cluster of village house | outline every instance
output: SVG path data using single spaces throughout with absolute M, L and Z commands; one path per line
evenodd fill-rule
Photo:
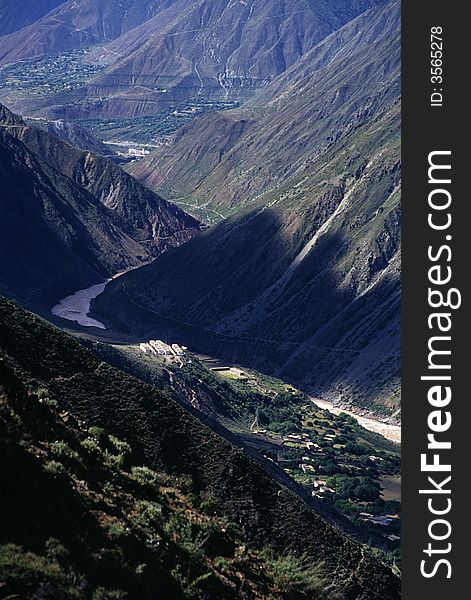
M 321 459 L 327 456 L 320 446 L 310 440 L 308 433 L 301 433 L 299 434 L 289 434 L 284 437 L 282 441 L 283 445 L 293 444 L 297 447 L 302 447 L 310 452 L 310 456 L 302 456 L 302 462 L 299 466 L 303 473 L 316 473 L 316 468 L 313 463 L 317 459 Z M 385 515 L 377 516 L 364 512 L 358 515 L 359 519 L 376 525 L 389 526 L 400 519 L 399 515 Z M 335 494 L 336 490 L 328 486 L 326 481 L 322 479 L 317 479 L 313 482 L 311 495 L 318 498 L 322 498 L 327 494 Z M 348 457 L 336 456 L 336 462 L 341 463 L 345 463 L 350 460 Z M 392 534 L 387 536 L 392 541 L 397 541 L 401 538 L 396 535 Z M 253 433 L 266 434 L 270 433 L 266 430 L 257 429 Z M 373 455 L 369 457 L 372 461 L 380 461 L 384 459 Z M 335 434 L 326 434 L 325 439 L 335 439 Z
M 283 438 L 283 444 L 301 444 L 304 448 L 310 452 L 311 456 L 302 456 L 302 462 L 299 466 L 303 473 L 315 473 L 316 469 L 313 463 L 316 459 L 318 460 L 326 457 L 325 453 L 319 445 L 311 441 L 307 433 L 303 433 L 299 434 L 290 434 Z M 327 485 L 325 480 L 317 480 L 313 482 L 313 488 L 311 492 L 312 496 L 319 497 L 323 497 L 326 493 L 335 494 L 335 490 Z M 326 439 L 332 438 L 333 439 L 336 435 L 326 434 Z
M 282 442 L 283 445 L 293 445 L 297 447 L 305 448 L 310 454 L 310 456 L 302 456 L 302 462 L 299 466 L 303 473 L 316 473 L 316 468 L 312 463 L 327 456 L 319 445 L 311 441 L 308 433 L 293 434 L 295 433 L 284 436 Z M 183 356 L 187 348 L 174 344 L 167 344 L 160 340 L 151 340 L 147 343 L 140 343 L 140 349 L 145 354 L 154 354 L 162 356 L 175 357 L 179 357 Z M 386 526 L 391 525 L 394 521 L 399 519 L 399 515 L 391 515 L 375 516 L 367 512 L 358 514 L 358 519 L 378 525 Z M 325 480 L 317 479 L 313 483 L 313 487 L 311 493 L 313 497 L 322 498 L 326 494 L 335 494 L 336 490 L 328 486 Z M 242 378 L 248 378 L 242 370 L 231 367 L 221 366 L 215 366 L 210 369 L 216 371 L 228 371 Z M 269 431 L 265 429 L 253 429 L 253 434 L 259 434 L 270 435 Z M 351 460 L 347 457 L 337 456 L 336 461 L 340 463 L 345 463 Z M 333 441 L 337 435 L 334 434 L 326 434 L 324 439 Z M 396 541 L 401 538 L 393 534 L 388 536 L 389 540 Z M 373 461 L 380 461 L 384 459 L 375 456 L 368 457 Z M 274 460 L 269 457 L 265 457 L 272 461 Z
M 310 440 L 308 433 L 302 433 L 298 434 L 289 434 L 284 437 L 282 441 L 282 445 L 292 445 L 304 448 L 310 453 L 310 456 L 302 456 L 302 462 L 299 466 L 303 473 L 316 473 L 316 468 L 312 463 L 327 456 L 320 446 Z M 322 497 L 326 493 L 336 494 L 335 490 L 326 485 L 326 481 L 320 480 L 316 480 L 313 484 L 312 495 L 316 497 Z M 252 432 L 257 434 L 268 434 L 269 432 L 263 429 L 257 429 Z M 342 461 L 344 457 L 337 457 Z
M 172 344 L 170 345 L 160 340 L 150 340 L 149 342 L 140 344 L 140 350 L 145 354 L 154 354 L 162 356 L 168 356 L 170 357 L 175 356 L 180 357 L 184 355 L 186 348 L 182 347 L 176 344 Z

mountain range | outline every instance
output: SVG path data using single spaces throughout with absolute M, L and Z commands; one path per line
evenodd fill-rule
M 149 183 L 148 164 L 162 176 L 167 190 L 184 186 L 183 205 L 189 210 L 237 213 L 178 250 L 110 284 L 94 305 L 95 312 L 115 327 L 138 332 L 179 332 L 210 353 L 267 371 L 302 386 L 312 394 L 398 416 L 399 397 L 400 137 L 400 44 L 398 30 L 399 2 L 393 1 L 360 17 L 320 45 L 321 56 L 333 58 L 320 66 L 315 50 L 278 81 L 240 110 L 210 114 L 181 130 L 169 146 L 131 169 Z M 365 44 L 358 43 L 365 34 Z
M 0 39 L 0 66 L 30 57 L 57 53 L 76 48 L 90 48 L 85 61 L 106 67 L 81 87 L 40 98 L 22 97 L 18 107 L 29 114 L 69 120 L 80 118 L 113 117 L 132 117 L 155 114 L 180 102 L 191 100 L 245 100 L 291 66 L 326 37 L 369 8 L 380 4 L 385 0 L 364 0 L 327 2 L 315 0 L 268 0 L 264 2 L 223 0 L 177 0 L 172 2 L 141 0 L 116 3 L 111 0 L 85 1 L 67 2 L 29 27 Z
M 317 45 L 290 68 L 239 109 L 206 115 L 180 129 L 160 150 L 130 166 L 129 170 L 148 186 L 165 192 L 166 196 L 182 201 L 197 211 L 199 204 L 214 209 L 213 218 L 219 213 L 226 215 L 236 212 L 240 207 L 294 175 L 308 164 L 321 164 L 325 153 L 339 140 L 380 113 L 383 108 L 398 98 L 400 93 L 398 41 L 399 15 L 397 3 L 389 2 L 381 8 L 364 13 Z
M 158 597 L 193 600 L 397 600 L 401 595 L 396 563 L 401 503 L 384 495 L 385 485 L 399 486 L 400 447 L 360 427 L 352 417 L 323 411 L 311 401 L 319 398 L 396 423 L 400 420 L 400 205 L 401 183 L 400 124 L 400 1 L 394 0 L 42 0 L 29 4 L 0 0 L 0 93 L 24 118 L 0 104 L 0 506 L 4 520 L 0 533 L 0 594 L 10 598 L 148 600 Z M 28 310 L 64 326 L 67 322 L 51 315 L 51 307 L 67 295 L 110 280 L 89 311 L 108 331 L 69 325 L 78 335 L 70 336 Z M 114 148 L 129 148 L 143 131 L 142 158 L 122 166 L 98 135 L 115 127 Z M 143 341 L 154 338 L 182 346 L 157 357 Z M 379 516 L 393 511 L 391 530 L 361 519 L 359 510 Z
M 23 28 L 35 22 L 64 2 L 64 0 L 34 0 L 34 2 L 18 2 L 15 0 L 0 0 L 0 36 L 4 36 Z
M 97 138 L 90 134 L 87 130 L 75 123 L 71 123 L 61 120 L 49 120 L 37 118 L 27 119 L 26 123 L 35 127 L 43 130 L 57 137 L 78 149 L 91 152 L 95 154 L 109 158 L 112 160 L 119 160 L 117 155 L 111 150 L 109 146 Z
M 56 54 L 64 51 L 107 43 L 140 24 L 172 4 L 172 0 L 42 0 L 35 2 L 33 10 L 23 11 L 29 15 L 22 19 L 17 7 L 11 7 L 12 3 L 3 1 L 5 14 L 10 14 L 11 25 L 7 27 L 13 32 L 0 39 L 0 64 L 5 64 L 44 54 Z M 28 26 L 20 28 L 21 23 Z

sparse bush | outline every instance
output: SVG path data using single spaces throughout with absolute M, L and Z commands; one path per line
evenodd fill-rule
M 102 443 L 107 441 L 108 440 L 108 436 L 103 428 L 102 428 L 94 426 L 88 429 L 88 431 L 89 435 L 97 440 L 99 444 L 103 444 Z
M 193 560 L 202 559 L 204 555 L 202 548 L 198 540 L 196 539 L 198 536 L 193 534 L 192 523 L 175 513 L 170 515 L 169 519 L 164 524 L 164 529 L 179 545 L 183 549 L 190 555 Z
M 301 593 L 312 600 L 320 598 L 323 590 L 323 585 L 319 567 L 306 564 L 306 562 L 292 555 L 288 555 L 274 558 L 271 552 L 267 552 L 267 563 L 268 571 L 279 591 L 286 595 L 286 599 Z
M 55 399 L 51 398 L 47 398 L 43 400 L 43 403 L 47 406 L 51 408 L 56 408 L 58 407 L 58 403 Z
M 137 516 L 135 520 L 136 525 L 138 525 L 144 528 L 155 527 L 157 523 L 161 522 L 162 514 L 162 506 L 154 502 L 146 501 L 145 500 L 137 502 L 136 506 Z
M 71 449 L 67 442 L 61 440 L 54 442 L 51 446 L 51 450 L 54 455 L 60 459 L 68 463 L 77 463 L 80 459 L 79 455 L 76 451 Z
M 63 464 L 59 462 L 54 460 L 50 460 L 45 463 L 43 467 L 44 471 L 50 475 L 57 477 L 62 476 L 68 474 Z
M 152 486 L 156 485 L 158 480 L 157 473 L 145 466 L 136 466 L 131 468 L 132 477 L 135 481 L 141 485 L 148 486 Z
M 229 568 L 229 564 L 226 558 L 222 557 L 217 557 L 214 561 L 214 565 L 219 571 L 223 573 L 227 572 L 228 568 Z
M 81 441 L 81 444 L 84 449 L 91 454 L 100 455 L 101 453 L 101 449 L 98 442 L 96 438 L 92 437 L 87 437 L 87 438 Z
M 200 507 L 201 511 L 210 516 L 216 515 L 220 514 L 220 508 L 216 500 L 212 497 L 206 497 L 201 503 Z
M 69 552 L 67 549 L 58 539 L 51 537 L 46 542 L 45 547 L 46 551 L 46 555 L 49 559 L 53 560 L 57 560 L 59 563 L 64 562 L 69 559 Z
M 109 536 L 112 540 L 119 540 L 127 536 L 128 532 L 126 528 L 122 524 L 118 523 L 112 523 L 107 525 L 106 529 Z
M 125 458 L 123 454 L 115 454 L 111 453 L 107 450 L 103 453 L 104 463 L 110 467 L 121 468 L 124 464 L 124 462 Z
M 120 600 L 124 599 L 127 595 L 126 593 L 120 590 L 108 590 L 102 587 L 100 587 L 95 590 L 92 597 L 92 600 Z
M 131 454 L 131 448 L 129 444 L 128 443 L 118 439 L 115 436 L 109 435 L 109 440 L 116 450 L 118 451 L 119 455 L 128 456 Z
M 41 400 L 43 400 L 49 397 L 49 392 L 47 388 L 41 387 L 37 389 L 36 392 L 37 397 Z
M 19 585 L 24 589 L 31 592 L 37 588 L 39 584 L 44 583 L 54 582 L 55 586 L 63 588 L 68 584 L 65 575 L 58 563 L 40 555 L 30 552 L 25 551 L 22 547 L 14 544 L 7 544 L 0 546 L 0 580 L 3 584 L 3 591 L 8 592 L 10 584 L 15 583 L 15 588 Z M 79 596 L 72 592 L 68 597 L 72 599 Z M 31 597 L 28 593 L 25 597 Z M 15 595 L 10 597 L 17 597 L 16 593 Z

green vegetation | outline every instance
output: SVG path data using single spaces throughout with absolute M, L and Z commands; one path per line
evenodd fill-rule
M 134 458 L 131 447 L 99 426 L 86 429 L 43 404 L 39 393 L 25 393 L 20 386 L 13 392 L 11 382 L 1 393 L 2 446 L 15 458 L 8 467 L 10 473 L 25 468 L 36 469 L 35 485 L 49 498 L 50 508 L 45 518 L 53 519 L 52 509 L 57 508 L 58 524 L 47 523 L 55 535 L 44 540 L 38 539 L 22 525 L 16 534 L 10 530 L 10 536 L 23 538 L 21 544 L 0 542 L 0 578 L 3 596 L 19 594 L 29 598 L 41 594 L 50 597 L 118 599 L 154 597 L 152 590 L 165 590 L 168 597 L 197 599 L 227 597 L 275 599 L 279 597 L 294 598 L 311 591 L 322 592 L 318 570 L 306 569 L 297 557 L 275 558 L 273 551 L 250 549 L 239 527 L 216 513 L 214 498 L 202 500 L 188 491 L 191 481 L 157 472 L 145 466 L 135 465 L 124 466 L 125 457 Z M 66 508 L 76 515 L 82 514 L 78 525 L 66 520 L 60 498 L 67 498 Z M 22 515 L 14 506 L 10 506 L 9 526 Z M 34 502 L 38 495 L 37 489 L 29 501 Z
M 290 555 L 282 557 L 275 557 L 269 555 L 268 564 L 270 573 L 283 593 L 287 595 L 299 593 L 312 600 L 321 597 L 324 584 L 320 575 L 319 568 L 311 565 L 307 562 L 300 561 L 297 557 Z
M 2 94 L 13 93 L 21 93 L 33 96 L 44 96 L 61 92 L 70 91 L 80 88 L 88 80 L 103 70 L 104 66 L 94 64 L 87 62 L 87 50 L 82 49 L 56 54 L 27 59 L 0 68 L 0 89 Z
M 238 102 L 228 101 L 216 101 L 197 99 L 174 105 L 153 115 L 128 118 L 103 118 L 91 119 L 87 118 L 77 119 L 76 122 L 99 138 L 110 142 L 123 140 L 137 144 L 143 144 L 156 142 L 168 136 L 187 123 L 207 112 L 232 109 L 238 106 Z
M 396 549 L 399 543 L 390 541 L 387 536 L 400 534 L 400 518 L 389 519 L 382 523 L 372 521 L 366 514 L 372 518 L 390 515 L 400 515 L 400 446 L 376 433 L 364 429 L 355 418 L 344 413 L 335 415 L 318 407 L 303 393 L 285 382 L 250 369 L 235 369 L 224 371 L 211 371 L 209 366 L 215 367 L 214 360 L 200 358 L 188 353 L 185 360 L 177 362 L 153 355 L 145 355 L 135 346 L 118 346 L 111 348 L 103 344 L 86 342 L 94 352 L 104 360 L 151 384 L 164 388 L 168 394 L 184 404 L 191 404 L 196 394 L 200 411 L 214 418 L 237 435 L 241 436 L 244 442 L 278 465 L 310 494 L 344 514 L 368 534 L 375 534 L 385 539 L 391 550 Z M 167 373 L 172 373 L 171 384 Z
M 0 544 L 10 553 L 2 569 L 7 595 L 40 593 L 67 596 L 70 587 L 84 597 L 154 599 L 156 590 L 167 598 L 303 598 L 307 583 L 297 578 L 303 567 L 293 564 L 293 578 L 285 578 L 287 568 L 270 565 L 267 552 L 276 558 L 291 556 L 320 567 L 320 579 L 329 583 L 321 592 L 324 598 L 337 594 L 346 600 L 397 600 L 400 586 L 392 571 L 365 547 L 341 533 L 338 513 L 333 527 L 289 489 L 277 483 L 244 450 L 213 431 L 157 389 L 109 366 L 68 336 L 6 300 L 0 298 L 0 367 L 2 384 L 0 402 L 0 455 L 9 459 L 0 464 L 2 487 L 0 510 L 3 516 Z M 25 577 L 11 576 L 11 544 L 26 557 Z M 43 401 L 48 398 L 56 400 L 57 407 Z M 39 399 L 37 389 L 46 390 Z

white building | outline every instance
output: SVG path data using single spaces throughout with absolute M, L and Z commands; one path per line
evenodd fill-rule
M 143 157 L 151 153 L 150 152 L 150 151 L 143 148 L 135 148 L 132 147 L 128 148 L 128 154 L 135 157 Z
M 184 351 L 176 344 L 172 344 L 172 346 L 171 346 L 173 350 L 177 357 L 178 356 L 182 356 L 184 355 Z
M 168 352 L 163 343 L 159 340 L 150 340 L 150 344 L 159 355 L 165 356 Z

